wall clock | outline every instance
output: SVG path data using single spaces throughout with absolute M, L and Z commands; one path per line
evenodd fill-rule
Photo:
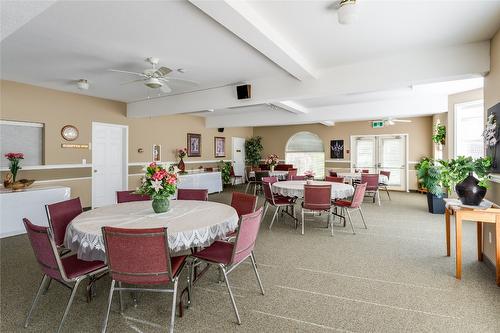
M 69 141 L 73 141 L 77 139 L 79 135 L 79 133 L 78 129 L 74 126 L 70 125 L 65 125 L 61 130 L 61 135 L 65 140 Z

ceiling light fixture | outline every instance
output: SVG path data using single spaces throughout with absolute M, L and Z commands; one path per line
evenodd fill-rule
M 89 86 L 89 82 L 85 79 L 79 79 L 76 84 L 77 84 L 78 89 L 83 90 L 88 90 L 90 85 Z
M 342 0 L 339 2 L 338 13 L 338 21 L 340 24 L 347 25 L 353 23 L 357 20 L 358 14 L 358 9 L 356 5 L 356 0 Z
M 144 84 L 147 86 L 154 89 L 159 88 L 163 86 L 162 82 L 159 79 L 155 78 L 150 78 L 146 80 L 145 79 Z

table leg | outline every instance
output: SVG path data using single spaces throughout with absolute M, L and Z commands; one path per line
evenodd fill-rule
M 451 209 L 447 208 L 445 210 L 445 218 L 446 226 L 445 230 L 446 236 L 446 256 L 450 256 L 451 251 L 450 248 L 450 210 Z
M 476 221 L 477 229 L 477 246 L 478 254 L 477 252 L 478 260 L 479 261 L 483 262 L 483 222 Z
M 500 288 L 500 215 L 497 215 L 496 218 L 495 228 L 496 248 L 496 283 Z
M 462 257 L 462 215 L 460 211 L 458 211 L 455 216 L 455 220 L 456 248 L 456 279 L 461 279 Z

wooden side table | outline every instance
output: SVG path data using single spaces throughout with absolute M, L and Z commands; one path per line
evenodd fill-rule
M 455 199 L 445 199 L 446 203 L 445 217 L 446 221 L 446 250 L 447 256 L 450 256 L 450 225 L 451 215 L 455 215 L 456 256 L 456 278 L 461 280 L 462 262 L 462 223 L 464 220 L 475 221 L 477 226 L 477 239 L 478 261 L 483 261 L 483 223 L 491 223 L 495 224 L 495 228 L 496 242 L 495 246 L 496 256 L 496 284 L 500 287 L 500 206 L 494 204 L 484 199 L 480 206 L 463 206 L 460 201 Z

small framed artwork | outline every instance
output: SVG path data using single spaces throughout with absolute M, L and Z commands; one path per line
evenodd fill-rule
M 187 135 L 187 156 L 190 157 L 201 157 L 201 134 L 197 134 L 189 133 Z
M 221 157 L 225 157 L 225 137 L 214 137 L 214 148 L 215 156 L 216 158 Z
M 161 160 L 161 145 L 156 145 L 156 144 L 152 146 L 152 161 L 155 162 L 160 162 Z
M 330 155 L 332 159 L 343 159 L 344 157 L 344 140 L 331 140 L 330 143 Z

